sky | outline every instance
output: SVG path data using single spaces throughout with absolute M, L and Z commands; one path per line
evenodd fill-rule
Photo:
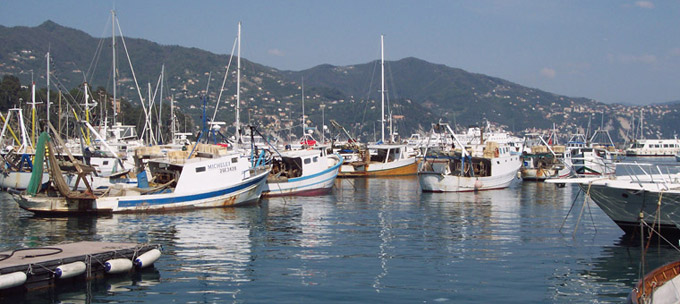
M 648 1 L 573 0 L 569 1 L 527 0 L 412 0 L 350 0 L 334 1 L 312 0 L 248 0 L 244 1 L 216 0 L 174 1 L 167 0 L 121 1 L 79 0 L 0 0 L 0 26 L 36 26 L 47 20 L 83 31 L 95 37 L 110 37 L 110 10 L 115 9 L 124 35 L 164 44 L 199 48 L 218 54 L 230 54 L 237 32 L 237 23 L 242 22 L 241 56 L 251 61 L 279 69 L 300 71 L 322 64 L 341 66 L 366 63 L 380 58 L 380 35 L 385 34 L 385 58 L 392 61 L 412 56 L 430 62 L 508 80 L 521 85 L 572 97 L 585 97 L 608 103 L 645 104 L 680 100 L 680 0 Z

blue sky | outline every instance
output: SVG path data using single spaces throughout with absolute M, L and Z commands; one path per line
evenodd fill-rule
M 519 84 L 573 97 L 588 97 L 602 102 L 643 104 L 680 99 L 680 1 L 622 1 L 472 0 L 382 1 L 360 0 L 326 1 L 317 0 L 245 1 L 74 1 L 0 0 L 0 26 L 35 26 L 49 19 L 62 25 L 82 30 L 96 37 L 110 36 L 109 11 L 115 7 L 123 32 L 127 36 L 146 39 L 163 44 L 195 47 L 221 54 L 229 53 L 236 35 L 237 22 L 242 21 L 242 54 L 244 58 L 269 66 L 286 70 L 302 70 L 321 64 L 348 65 L 368 62 L 379 58 L 379 35 L 385 34 L 385 53 L 388 60 L 415 57 L 432 62 L 505 79 Z

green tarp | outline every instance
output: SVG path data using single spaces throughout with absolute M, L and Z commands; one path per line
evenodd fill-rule
M 31 195 L 36 195 L 42 183 L 43 169 L 46 143 L 49 138 L 48 132 L 42 132 L 39 137 L 38 142 L 35 148 L 35 156 L 33 162 L 33 168 L 30 181 L 27 189 L 27 193 Z

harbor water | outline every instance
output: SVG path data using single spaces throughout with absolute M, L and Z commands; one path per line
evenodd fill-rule
M 0 193 L 0 250 L 50 245 L 81 240 L 162 244 L 163 255 L 153 269 L 136 274 L 110 277 L 3 299 L 15 303 L 61 302 L 66 303 L 302 303 L 362 302 L 367 303 L 550 303 L 623 302 L 641 274 L 640 240 L 627 236 L 592 202 L 585 204 L 583 195 L 576 186 L 557 187 L 549 184 L 515 181 L 508 189 L 471 193 L 421 193 L 416 176 L 395 178 L 339 179 L 333 192 L 325 196 L 263 199 L 255 206 L 156 214 L 133 214 L 44 218 L 21 210 L 8 194 Z M 647 250 L 644 272 L 678 258 L 677 250 L 654 241 Z

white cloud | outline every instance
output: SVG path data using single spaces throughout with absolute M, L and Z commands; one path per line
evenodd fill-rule
M 269 51 L 268 49 L 268 54 L 281 57 L 282 56 L 284 56 L 284 52 L 278 49 L 270 49 Z
M 540 70 L 540 75 L 546 78 L 550 78 L 551 79 L 555 77 L 556 76 L 556 72 L 555 69 L 546 67 Z
M 650 1 L 636 1 L 634 4 L 635 6 L 640 8 L 651 9 L 655 8 L 655 4 Z
M 654 64 L 658 61 L 655 55 L 647 54 L 636 56 L 637 55 L 620 54 L 616 55 L 610 54 L 608 56 L 609 60 L 613 62 L 617 62 L 627 64 L 639 63 L 648 64 Z

